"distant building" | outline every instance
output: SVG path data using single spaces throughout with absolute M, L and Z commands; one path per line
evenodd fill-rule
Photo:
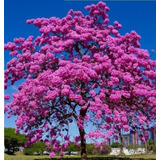
M 142 143 L 141 139 L 140 134 L 139 132 L 134 132 L 136 133 L 122 133 L 124 138 L 124 146 L 132 145 L 132 146 L 136 145 L 141 146 L 142 144 Z M 156 126 L 153 131 L 149 131 L 149 139 L 152 139 L 156 145 Z M 116 139 L 112 137 L 114 136 L 112 136 L 109 141 L 108 144 L 108 145 L 112 145 L 112 143 L 117 142 L 121 143 L 120 142 L 120 141 L 119 139 L 115 140 Z

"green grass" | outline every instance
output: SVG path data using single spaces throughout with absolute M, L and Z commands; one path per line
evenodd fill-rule
M 4 160 L 28 160 L 43 159 L 48 160 L 50 159 L 48 155 L 39 156 L 37 155 L 30 156 L 24 155 L 21 153 L 17 153 L 14 155 L 10 155 L 4 154 Z M 130 158 L 134 160 L 135 159 L 139 159 L 143 160 L 141 159 L 147 160 L 156 159 L 156 155 L 133 155 L 131 156 L 122 156 L 121 159 L 123 158 L 125 160 L 126 158 Z M 88 158 L 101 157 L 106 157 L 106 160 L 108 159 L 115 160 L 113 159 L 117 160 L 119 160 L 117 159 L 121 157 L 117 156 L 105 156 L 107 155 L 103 156 L 105 155 L 91 156 L 92 155 L 88 156 Z M 71 157 L 74 158 L 80 158 L 80 156 L 66 156 L 65 155 L 64 160 L 65 158 L 69 160 Z M 58 156 L 56 156 L 56 159 L 62 159 Z
M 133 159 L 137 158 L 150 159 L 156 159 L 156 155 L 154 154 L 152 155 L 133 155 L 127 156 L 125 157 L 133 158 Z
M 9 155 L 5 154 L 4 156 L 4 160 L 34 160 L 40 158 L 49 158 L 49 156 L 33 156 L 19 155 Z

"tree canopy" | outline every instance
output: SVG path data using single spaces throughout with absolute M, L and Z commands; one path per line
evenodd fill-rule
M 22 38 L 15 38 L 13 42 L 8 42 L 5 46 L 5 50 L 9 50 L 13 59 L 8 62 L 5 72 L 5 89 L 19 80 L 24 79 L 24 82 L 18 87 L 18 91 L 12 95 L 12 101 L 5 106 L 5 112 L 8 112 L 9 116 L 16 115 L 18 116 L 16 120 L 17 134 L 21 129 L 26 134 L 27 138 L 26 146 L 38 141 L 43 140 L 48 146 L 53 145 L 49 156 L 53 157 L 56 151 L 60 151 L 60 155 L 63 156 L 63 152 L 70 144 L 69 125 L 73 122 L 78 125 L 79 135 L 74 137 L 75 142 L 81 144 L 81 155 L 85 157 L 86 153 L 86 139 L 94 139 L 96 147 L 109 140 L 111 136 L 118 138 L 121 131 L 130 131 L 135 132 L 138 130 L 141 134 L 141 138 L 144 142 L 148 137 L 148 132 L 156 117 L 156 71 L 155 73 L 156 62 L 149 58 L 149 53 L 146 49 L 141 49 L 139 41 L 142 38 L 134 31 L 121 35 L 118 30 L 123 26 L 118 21 L 114 21 L 113 25 L 109 24 L 109 19 L 108 15 L 109 9 L 103 1 L 98 3 L 86 6 L 85 9 L 89 11 L 89 15 L 85 15 L 80 11 L 74 11 L 71 9 L 63 19 L 54 17 L 48 18 L 40 18 L 27 20 L 27 24 L 33 23 L 39 29 L 40 35 L 36 37 L 30 36 L 26 39 Z M 63 145 L 58 138 L 62 134 L 63 132 Z M 87 127 L 93 125 L 92 130 L 86 132 Z M 5 95 L 6 100 L 10 99 L 10 95 Z M 101 141 L 97 141 L 100 137 Z
M 31 147 L 25 148 L 24 147 L 24 152 L 23 150 L 24 154 L 29 155 L 33 155 L 35 152 L 39 155 L 43 155 L 44 151 L 46 151 L 46 147 L 45 143 L 41 142 L 37 142 L 33 143 Z
M 68 151 L 70 156 L 71 152 L 75 152 L 80 150 L 80 147 L 79 146 L 75 146 L 77 145 L 73 142 L 71 142 L 71 143 L 66 149 L 66 151 Z
M 13 128 L 4 128 L 4 143 L 5 147 L 9 150 L 7 151 L 10 152 L 14 153 L 15 149 L 15 147 L 25 146 L 24 145 L 24 144 L 27 139 L 26 139 L 24 134 L 20 134 L 19 132 L 19 134 L 15 134 L 15 129 Z

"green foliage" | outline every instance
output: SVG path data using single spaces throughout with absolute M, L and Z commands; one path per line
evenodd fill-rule
M 44 150 L 45 152 L 45 147 L 46 147 L 45 143 L 41 142 L 35 142 L 31 147 L 27 147 L 27 149 L 25 146 L 23 153 L 26 155 L 34 155 L 32 154 L 37 153 L 39 155 L 43 155 Z
M 87 144 L 86 146 L 87 154 L 92 155 L 93 153 L 94 148 L 95 150 L 94 144 Z
M 23 153 L 25 155 L 33 155 L 34 153 L 34 152 L 33 148 L 29 147 L 28 148 L 24 148 Z
M 24 144 L 27 139 L 26 139 L 24 134 L 20 134 L 19 132 L 19 134 L 15 134 L 15 129 L 13 128 L 4 128 L 4 142 L 5 148 L 9 149 L 8 150 L 8 153 L 14 153 L 16 147 L 24 146 Z
M 94 155 L 92 154 L 100 155 L 109 154 L 111 151 L 111 147 L 105 144 L 102 145 L 101 148 L 95 148 L 94 144 L 86 144 L 86 150 L 88 155 Z M 78 152 L 80 151 L 80 147 L 77 147 L 75 143 L 73 141 L 67 148 L 65 151 L 68 151 L 70 156 L 71 152 L 79 151 Z
M 104 144 L 102 145 L 104 148 L 104 152 L 102 149 L 101 154 L 105 154 L 105 155 L 110 153 L 111 151 L 111 147 L 108 145 Z
M 77 147 L 75 143 L 73 142 L 66 148 L 68 149 L 64 150 L 69 152 L 69 156 L 71 153 L 71 152 L 80 151 L 80 147 Z
M 155 153 L 156 149 L 155 144 L 153 140 L 150 139 L 147 144 L 147 147 L 148 151 L 154 151 Z
M 41 142 L 37 142 L 33 144 L 32 148 L 33 148 L 36 153 L 37 151 L 37 154 L 42 155 L 45 150 L 46 145 L 44 144 L 46 143 Z
M 92 153 L 92 154 L 97 155 L 106 155 L 110 153 L 111 151 L 111 147 L 106 144 L 102 144 L 100 148 L 94 148 L 93 152 Z
M 132 149 L 137 149 L 138 147 L 138 145 L 134 144 L 136 145 L 129 145 L 125 147 L 129 150 Z
M 112 142 L 111 148 L 120 148 L 121 146 L 122 145 L 118 142 L 114 142 L 113 144 Z

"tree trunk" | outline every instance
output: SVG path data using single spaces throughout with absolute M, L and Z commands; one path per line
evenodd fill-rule
M 87 156 L 86 147 L 86 141 L 84 137 L 85 136 L 85 132 L 84 129 L 79 129 L 80 134 L 81 138 L 81 160 L 87 160 Z
M 147 148 L 147 141 L 145 141 L 145 154 L 147 154 L 148 153 Z
M 85 136 L 85 132 L 84 128 L 79 127 L 79 131 L 81 139 L 81 160 L 87 160 L 86 144 Z M 81 109 L 80 114 L 81 117 L 83 122 L 84 122 L 84 118 L 86 114 L 87 110 L 88 109 L 82 110 L 84 109 Z
M 123 135 L 120 135 L 120 145 L 121 143 L 120 150 L 120 156 L 124 155 L 123 154 L 124 141 Z

